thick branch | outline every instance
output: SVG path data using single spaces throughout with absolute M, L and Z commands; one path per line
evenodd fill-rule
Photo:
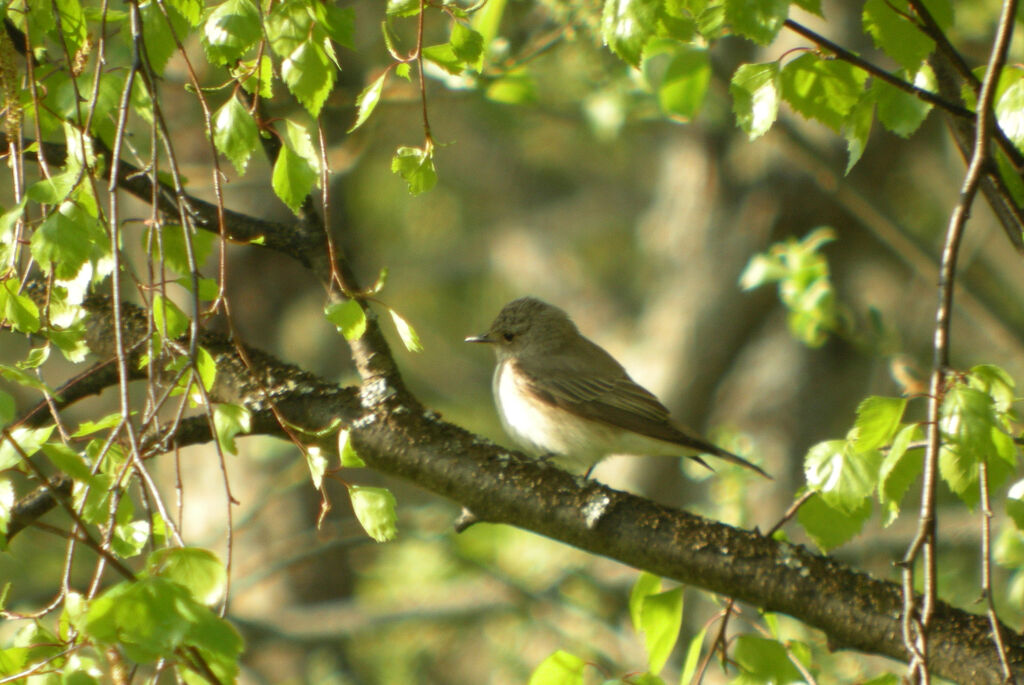
M 351 429 L 355 446 L 371 468 L 407 479 L 470 508 L 481 520 L 514 525 L 654 573 L 792 616 L 825 632 L 834 648 L 849 648 L 906 660 L 900 629 L 901 601 L 899 585 L 869 577 L 828 557 L 671 508 L 579 478 L 502 449 L 422 409 L 405 391 L 381 380 L 365 382 L 361 389 L 341 388 L 252 349 L 254 378 L 225 339 L 210 335 L 202 342 L 213 350 L 224 385 L 217 384 L 212 395 L 244 404 L 254 411 L 254 433 L 284 437 L 285 433 L 266 405 L 271 395 L 278 411 L 294 424 L 320 430 L 335 418 Z M 931 672 L 962 682 L 1001 683 L 999 661 L 991 643 L 989 621 L 939 602 L 929 627 Z M 162 449 L 212 439 L 201 418 L 184 422 L 172 439 L 151 438 L 146 447 Z M 1024 638 L 1006 628 L 1007 658 L 1016 675 L 1024 675 Z M 20 527 L 44 513 L 45 492 L 38 492 L 18 510 Z M 315 438 L 327 449 L 334 449 L 334 437 Z M 127 325 L 141 313 L 125 308 Z M 103 302 L 90 301 L 102 313 Z

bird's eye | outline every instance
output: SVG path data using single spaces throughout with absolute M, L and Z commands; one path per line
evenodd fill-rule
M 511 342 L 515 336 L 514 335 L 514 334 L 510 332 L 507 332 L 502 335 L 503 339 L 507 342 Z

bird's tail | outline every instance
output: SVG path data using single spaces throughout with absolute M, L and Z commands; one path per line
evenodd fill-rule
M 743 466 L 756 472 L 768 479 L 773 480 L 773 477 L 758 466 L 739 456 L 721 448 L 716 448 L 712 455 L 729 462 Z

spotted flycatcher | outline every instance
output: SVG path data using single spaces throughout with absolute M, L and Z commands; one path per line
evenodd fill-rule
M 651 393 L 636 383 L 608 352 L 582 335 L 564 311 L 530 296 L 512 301 L 503 308 L 486 333 L 465 340 L 493 345 L 498 361 L 493 380 L 493 392 L 503 426 L 510 436 L 530 454 L 549 457 L 558 467 L 589 472 L 599 461 L 612 454 L 656 456 L 688 456 L 707 466 L 697 455 L 707 454 L 744 466 L 770 478 L 761 468 L 703 438 L 672 420 L 668 409 Z

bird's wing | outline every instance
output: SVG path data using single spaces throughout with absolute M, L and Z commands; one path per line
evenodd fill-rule
M 575 368 L 563 358 L 556 363 L 549 361 L 527 365 L 518 360 L 516 365 L 519 377 L 540 400 L 586 419 L 602 422 L 649 437 L 677 444 L 703 454 L 710 454 L 756 471 L 768 479 L 773 478 L 753 463 L 708 441 L 695 432 L 671 420 L 669 411 L 654 395 L 631 379 L 618 362 L 601 348 L 592 344 L 585 363 Z
M 671 421 L 669 411 L 654 395 L 632 380 L 613 359 L 615 366 L 599 365 L 599 374 L 592 368 L 569 372 L 553 368 L 550 364 L 533 368 L 517 365 L 523 379 L 535 396 L 543 401 L 586 419 L 602 422 L 643 435 L 688 447 L 703 453 L 718 454 L 725 451 Z

